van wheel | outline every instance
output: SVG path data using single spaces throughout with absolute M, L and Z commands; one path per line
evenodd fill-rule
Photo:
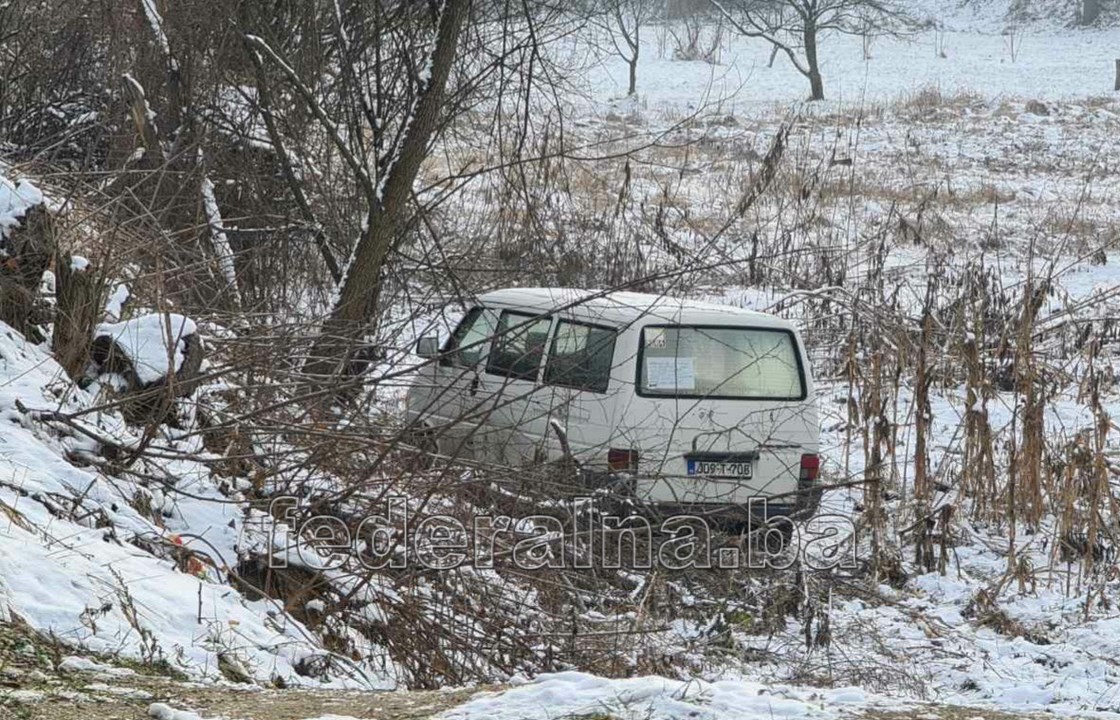
M 405 466 L 411 470 L 427 470 L 433 466 L 438 452 L 438 447 L 434 435 L 430 429 L 424 428 L 420 429 L 411 429 L 402 434 L 400 438 Z

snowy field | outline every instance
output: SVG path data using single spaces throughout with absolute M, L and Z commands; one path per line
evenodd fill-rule
M 1113 94 L 1115 60 L 1120 29 L 1082 31 L 1075 34 L 1023 30 L 1022 45 L 1012 61 L 1007 37 L 998 33 L 946 32 L 943 37 L 927 31 L 906 39 L 882 38 L 874 41 L 871 60 L 864 60 L 861 37 L 831 36 L 825 40 L 821 68 L 825 80 L 826 102 L 817 106 L 821 109 L 876 104 L 902 99 L 925 87 L 936 87 L 945 92 L 971 91 L 989 99 L 1018 98 L 1053 100 L 1107 96 Z M 647 39 L 638 73 L 639 102 L 646 108 L 680 111 L 706 103 L 716 103 L 729 112 L 749 114 L 799 103 L 808 96 L 808 82 L 782 55 L 768 68 L 770 48 L 762 41 L 729 36 L 719 64 L 675 61 L 670 57 L 660 57 L 657 37 Z M 605 60 L 602 74 L 590 80 L 590 91 L 598 103 L 626 96 L 627 65 L 619 58 Z M 947 58 L 936 57 L 936 48 L 942 42 Z
M 765 153 L 780 123 L 792 119 L 797 161 L 812 169 L 834 157 L 852 158 L 854 170 L 834 170 L 838 197 L 820 202 L 808 238 L 838 250 L 852 273 L 867 271 L 866 238 L 899 218 L 935 218 L 923 231 L 923 247 L 897 240 L 888 245 L 883 261 L 903 307 L 919 307 L 933 250 L 953 256 L 951 266 L 975 262 L 993 272 L 1013 297 L 1029 272 L 1051 274 L 1055 286 L 1041 312 L 1041 326 L 1117 315 L 1120 257 L 1116 251 L 1120 106 L 1112 90 L 1119 30 L 1059 31 L 1027 25 L 1005 35 L 1006 24 L 994 14 L 975 16 L 965 10 L 943 18 L 945 32 L 925 31 L 907 39 L 877 39 L 865 61 L 861 38 L 830 36 L 822 44 L 826 102 L 806 104 L 807 81 L 780 55 L 771 69 L 767 44 L 725 35 L 718 64 L 671 60 L 672 40 L 655 27 L 644 33 L 636 98 L 625 98 L 626 63 L 609 55 L 590 73 L 574 124 L 590 137 L 609 126 L 656 134 L 696 112 L 702 118 L 672 132 L 665 142 L 697 143 L 688 160 L 651 150 L 633 185 L 634 205 L 668 201 L 689 214 L 691 225 L 676 227 L 680 250 L 712 251 L 704 227 L 717 226 L 726 212 L 727 189 Z M 1120 647 L 1112 641 L 1120 622 L 1109 601 L 1086 616 L 1087 582 L 1078 566 L 1059 563 L 1052 521 L 1040 534 L 1018 538 L 1015 551 L 1029 571 L 1014 580 L 1008 574 L 1006 530 L 965 521 L 947 572 L 913 575 L 902 589 L 889 587 L 829 600 L 830 647 L 796 651 L 805 628 L 792 619 L 783 634 L 739 639 L 759 659 L 741 666 L 733 659 L 692 683 L 646 678 L 614 681 L 577 674 L 545 677 L 505 693 L 480 698 L 445 716 L 457 719 L 580 717 L 597 713 L 626 718 L 753 718 L 823 716 L 929 701 L 1013 712 L 1120 718 Z M 840 481 L 861 476 L 866 459 L 844 431 L 847 385 L 825 382 L 820 395 L 829 478 Z M 951 477 L 961 454 L 961 428 L 968 407 L 963 391 L 937 389 L 932 400 L 931 463 L 938 478 Z M 706 299 L 799 317 L 799 293 L 781 285 L 744 288 L 736 272 L 714 271 L 713 287 L 681 291 Z M 1072 439 L 1092 428 L 1094 420 L 1073 382 L 1053 398 L 1044 420 L 1050 437 Z M 904 488 L 914 474 L 912 393 L 904 387 L 893 412 L 900 421 L 892 468 Z M 1005 393 L 991 400 L 988 410 L 995 431 L 1010 433 L 1017 399 Z M 681 623 L 669 647 L 685 656 L 707 643 L 705 628 Z M 863 498 L 859 491 L 841 490 L 825 496 L 825 512 L 856 516 Z M 977 590 L 992 592 L 1011 630 L 977 620 Z M 799 225 L 768 205 L 751 220 L 772 237 Z M 811 690 L 783 685 L 793 678 L 836 678 L 860 690 Z M 722 258 L 741 258 L 746 250 L 738 238 L 717 246 Z M 1120 416 L 1120 397 L 1104 400 L 1109 416 Z M 1098 591 L 1113 599 L 1120 588 L 1110 581 Z M 1076 377 L 1085 369 L 1074 361 L 1063 369 Z M 617 177 L 619 167 L 604 167 L 600 177 Z M 582 206 L 569 195 L 570 213 Z
M 638 73 L 638 101 L 643 109 L 681 114 L 704 105 L 718 105 L 723 111 L 750 115 L 769 110 L 785 113 L 792 106 L 816 112 L 887 103 L 912 96 L 923 88 L 937 88 L 947 95 L 967 90 L 993 102 L 1006 98 L 1053 100 L 1107 97 L 1113 93 L 1120 29 L 1063 31 L 1037 26 L 1012 26 L 990 12 L 977 15 L 965 7 L 945 16 L 937 3 L 926 8 L 926 17 L 938 18 L 943 30 L 920 30 L 901 38 L 882 37 L 872 40 L 870 58 L 866 60 L 861 36 L 829 35 L 821 40 L 821 70 L 825 84 L 826 102 L 807 106 L 808 82 L 781 53 L 769 68 L 771 48 L 764 40 L 743 38 L 724 26 L 716 63 L 673 60 L 673 38 L 664 28 L 652 27 L 643 31 Z M 592 105 L 608 103 L 626 96 L 627 64 L 610 52 L 599 54 L 603 62 L 585 75 Z M 710 26 L 705 31 L 710 39 L 717 31 Z M 607 40 L 592 47 L 610 48 Z M 593 52 L 591 47 L 580 47 L 581 52 Z

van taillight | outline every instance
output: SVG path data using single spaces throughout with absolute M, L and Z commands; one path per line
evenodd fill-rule
M 819 474 L 820 462 L 819 456 L 815 454 L 805 454 L 801 456 L 800 469 L 800 480 L 811 482 L 816 480 Z
M 610 470 L 618 472 L 636 471 L 638 466 L 638 451 L 631 449 L 626 449 L 610 448 L 608 451 L 608 465 Z

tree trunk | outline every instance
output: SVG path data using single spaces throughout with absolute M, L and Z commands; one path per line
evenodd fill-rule
M 632 54 L 628 61 L 629 67 L 629 77 L 628 96 L 635 96 L 637 93 L 637 69 L 639 54 L 639 50 L 636 44 L 632 48 Z
M 1080 18 L 1081 25 L 1089 25 L 1095 22 L 1099 19 L 1101 12 L 1101 4 L 1100 0 L 1082 0 Z
M 822 78 L 819 69 L 817 50 L 817 31 L 814 18 L 806 19 L 804 30 L 804 45 L 808 70 L 807 74 L 811 87 L 811 101 L 821 101 L 825 98 Z
M 90 357 L 90 350 L 96 326 L 104 313 L 106 287 L 103 277 L 86 266 L 75 264 L 71 254 L 59 254 L 56 261 L 56 308 L 52 342 L 52 350 L 58 362 L 75 381 L 82 376 Z
M 43 273 L 50 265 L 57 244 L 54 218 L 43 204 L 29 208 L 19 220 L 19 226 L 9 232 L 6 242 L 6 259 L 0 267 L 0 320 L 24 335 L 33 342 L 43 341 L 37 326 L 44 323 L 36 318 L 36 302 Z
M 359 346 L 362 338 L 375 324 L 381 276 L 384 264 L 407 211 L 414 180 L 428 150 L 428 145 L 439 119 L 446 83 L 456 54 L 459 35 L 468 13 L 470 0 L 446 0 L 439 22 L 435 47 L 432 54 L 427 87 L 420 90 L 395 160 L 387 171 L 376 202 L 369 208 L 365 230 L 359 238 L 343 278 L 339 296 L 313 347 L 303 372 L 321 382 L 343 375 L 350 366 L 350 357 Z
M 208 176 L 203 174 L 200 185 L 201 196 L 206 224 L 209 229 L 212 249 L 218 262 L 218 268 L 225 282 L 224 293 L 228 293 L 228 297 L 234 311 L 241 310 L 242 303 L 233 252 L 228 237 L 215 193 L 215 186 Z
M 627 61 L 629 73 L 628 96 L 632 97 L 637 95 L 637 68 L 640 55 L 640 35 L 642 19 L 640 8 L 635 8 L 633 16 L 633 33 L 627 31 L 627 18 L 621 7 L 615 7 L 615 19 L 619 30 L 626 44 L 629 54 L 622 54 L 620 49 L 620 55 Z

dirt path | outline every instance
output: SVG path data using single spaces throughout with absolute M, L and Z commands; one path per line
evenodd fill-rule
M 227 718 L 231 720 L 303 720 L 333 715 L 364 720 L 427 720 L 465 701 L 476 691 L 434 692 L 358 692 L 291 690 L 258 690 L 242 687 L 214 687 L 138 675 L 120 676 L 93 673 L 72 673 L 64 678 L 30 683 L 20 689 L 0 689 L 0 720 L 153 720 L 149 711 L 153 703 L 165 703 L 173 709 L 193 711 L 203 718 Z M 865 714 L 851 716 L 852 720 L 1001 720 L 1029 720 L 1028 716 L 945 706 L 922 706 L 909 711 L 885 712 L 870 711 Z M 596 720 L 615 720 L 607 716 L 596 716 Z
M 73 658 L 70 651 L 19 625 L 0 624 L 0 720 L 136 720 L 151 717 L 149 710 L 153 703 L 164 703 L 177 710 L 189 710 L 205 718 L 227 717 L 231 720 L 303 720 L 324 715 L 350 716 L 364 720 L 423 720 L 466 701 L 476 690 L 450 692 L 359 692 L 306 690 L 269 690 L 243 685 L 204 685 L 173 678 L 155 668 L 138 665 L 127 666 L 93 658 Z
M 167 677 L 146 666 L 125 667 L 92 659 L 68 657 L 69 652 L 22 628 L 0 625 L 0 720 L 152 720 L 151 708 L 154 703 L 163 703 L 176 710 L 188 710 L 204 718 L 225 718 L 229 720 L 303 720 L 333 715 L 362 720 L 427 720 L 466 701 L 480 689 L 425 692 L 362 692 L 307 690 L 268 690 L 242 685 L 204 685 Z M 869 711 L 852 719 L 874 720 L 1028 720 L 1030 716 L 944 706 L 920 706 L 905 712 Z M 607 716 L 594 716 L 598 720 L 616 720 Z
M 25 720 L 152 720 L 149 710 L 153 703 L 164 703 L 177 710 L 189 710 L 205 718 L 219 717 L 234 720 L 303 720 L 324 715 L 337 715 L 370 720 L 424 720 L 465 700 L 474 692 L 394 692 L 372 693 L 332 691 L 276 690 L 256 690 L 237 687 L 211 687 L 141 676 L 111 677 L 92 673 L 83 679 L 72 677 L 60 682 L 31 685 L 16 691 L 7 689 L 8 702 L 3 702 L 4 690 L 0 690 L 0 719 Z

